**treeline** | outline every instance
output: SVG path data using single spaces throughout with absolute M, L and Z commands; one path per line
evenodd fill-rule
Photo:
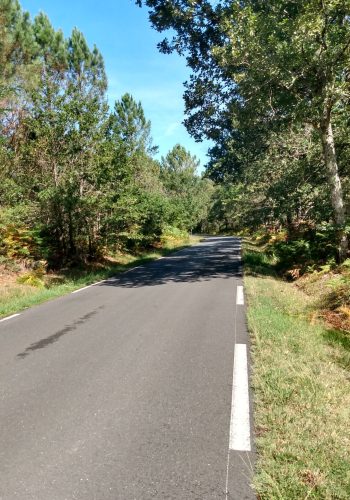
M 157 243 L 164 232 L 176 233 L 195 229 L 205 220 L 213 187 L 212 182 L 197 175 L 198 160 L 180 145 L 176 145 L 160 162 L 155 159 L 156 148 L 152 142 L 150 122 L 145 117 L 142 105 L 126 93 L 110 110 L 106 100 L 107 80 L 102 56 L 96 47 L 90 48 L 81 32 L 74 28 L 69 38 L 53 28 L 47 16 L 41 13 L 32 20 L 16 0 L 0 0 L 0 253 L 3 257 L 46 259 L 54 266 L 96 258 L 106 253 L 124 249 L 135 250 Z
M 150 8 L 150 20 L 158 31 L 174 29 L 174 37 L 159 44 L 163 52 L 176 51 L 185 55 L 193 73 L 186 86 L 187 128 L 198 139 L 205 137 L 215 141 L 206 175 L 219 184 L 210 218 L 217 230 L 257 229 L 263 227 L 269 231 L 284 229 L 289 241 L 298 240 L 295 250 L 309 258 L 336 258 L 343 261 L 348 253 L 348 213 L 350 186 L 350 145 L 349 141 L 350 81 L 350 5 L 342 0 L 271 0 L 260 2 L 254 0 L 240 1 L 231 0 L 194 2 L 186 0 L 147 0 L 142 2 Z

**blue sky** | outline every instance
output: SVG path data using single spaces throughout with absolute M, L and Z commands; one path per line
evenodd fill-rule
M 61 28 L 68 37 L 74 25 L 83 32 L 90 46 L 95 43 L 104 56 L 109 84 L 108 97 L 111 104 L 127 91 L 136 99 L 141 101 L 147 118 L 151 120 L 154 141 L 159 147 L 162 156 L 177 143 L 182 144 L 200 159 L 202 165 L 207 161 L 206 154 L 208 143 L 197 143 L 191 138 L 182 124 L 184 117 L 184 106 L 182 96 L 184 89 L 182 83 L 190 77 L 184 59 L 175 54 L 165 55 L 159 53 L 156 46 L 163 36 L 153 30 L 148 21 L 147 10 L 138 8 L 132 0 L 107 0 L 99 2 L 95 0 L 20 0 L 22 7 L 34 16 L 40 11 L 46 12 L 56 29 Z

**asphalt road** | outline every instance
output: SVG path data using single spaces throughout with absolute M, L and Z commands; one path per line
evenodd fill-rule
M 232 393 L 235 344 L 247 345 L 244 306 L 238 303 L 237 286 L 241 286 L 239 240 L 234 238 L 207 238 L 204 242 L 152 263 L 136 268 L 108 281 L 24 311 L 18 316 L 0 323 L 0 500 L 127 500 L 172 499 L 177 500 L 254 499 L 249 485 L 255 452 L 230 450 L 232 433 Z

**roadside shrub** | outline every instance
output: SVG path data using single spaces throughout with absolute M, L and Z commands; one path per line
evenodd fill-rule
M 306 264 L 312 260 L 312 253 L 311 249 L 310 242 L 302 239 L 300 240 L 282 242 L 284 241 L 278 241 L 274 243 L 272 251 L 278 261 L 278 268 L 285 269 L 295 266 L 297 264 Z
M 273 262 L 273 259 L 264 253 L 266 252 L 262 252 L 251 250 L 244 250 L 243 257 L 243 262 L 246 275 L 247 274 L 254 274 L 268 275 L 275 274 Z
M 173 226 L 166 225 L 163 229 L 161 239 L 170 240 L 180 240 L 187 239 L 188 237 L 188 232 L 186 231 Z
M 30 272 L 24 274 L 17 278 L 17 283 L 26 285 L 40 288 L 45 286 L 43 285 L 45 285 L 44 281 L 36 276 L 34 272 Z
M 43 241 L 40 235 L 40 228 L 31 226 L 31 207 L 20 206 L 16 209 L 2 209 L 0 212 L 0 255 L 6 258 L 19 260 L 28 259 L 36 260 L 42 258 L 43 254 Z
M 268 245 L 267 253 L 276 258 L 278 262 L 277 267 L 279 271 L 283 272 L 287 270 L 298 268 L 301 274 L 307 270 L 312 271 L 321 270 L 319 271 L 328 272 L 335 267 L 337 254 L 337 228 L 329 224 L 322 224 L 314 228 L 308 228 L 308 231 L 301 234 L 294 233 L 293 236 L 288 238 L 284 241 L 280 238 L 274 241 L 273 238 Z
M 42 261 L 37 263 L 34 269 L 18 277 L 17 280 L 18 283 L 27 285 L 40 288 L 45 286 L 46 263 L 46 262 Z
M 327 283 L 329 291 L 325 293 L 322 299 L 322 306 L 328 309 L 333 310 L 349 305 L 350 305 L 350 275 L 340 275 Z

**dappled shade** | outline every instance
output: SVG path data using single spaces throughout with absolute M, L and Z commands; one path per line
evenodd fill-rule
M 240 240 L 236 238 L 222 237 L 206 239 L 205 244 L 196 246 L 177 253 L 164 259 L 148 264 L 127 272 L 103 282 L 100 286 L 113 286 L 134 288 L 137 287 L 162 285 L 170 282 L 179 283 L 201 281 L 206 281 L 217 278 L 228 278 L 241 275 L 240 264 Z

